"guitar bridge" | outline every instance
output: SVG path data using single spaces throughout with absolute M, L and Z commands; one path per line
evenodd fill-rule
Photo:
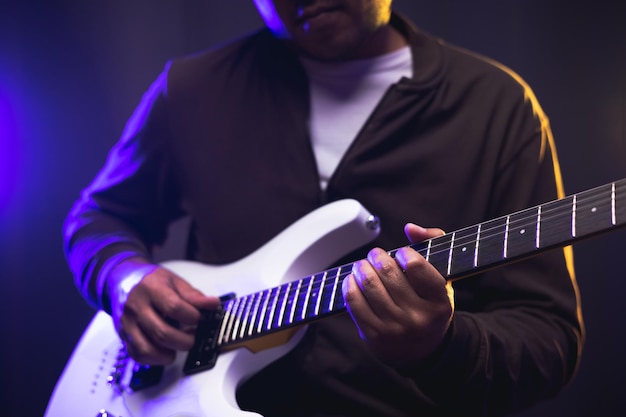
M 163 366 L 158 366 L 142 365 L 131 359 L 126 348 L 127 347 L 121 346 L 116 357 L 112 370 L 107 379 L 107 383 L 116 393 L 121 394 L 126 390 L 137 391 L 157 385 L 160 381 L 164 370 Z
M 139 391 L 157 385 L 160 381 L 164 370 L 164 366 L 152 366 L 135 364 L 128 387 L 133 391 Z
M 224 316 L 223 308 L 217 310 L 209 311 L 204 311 L 196 329 L 194 346 L 188 353 L 183 369 L 183 374 L 188 375 L 214 368 L 218 354 L 217 341 L 217 335 Z M 220 297 L 223 303 L 236 297 L 234 292 Z

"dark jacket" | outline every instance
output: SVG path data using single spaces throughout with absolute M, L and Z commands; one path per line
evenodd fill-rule
M 409 38 L 414 64 L 414 77 L 400 80 L 389 89 L 341 161 L 326 190 L 322 192 L 307 129 L 309 105 L 307 80 L 297 58 L 265 29 L 218 48 L 171 62 L 144 98 L 98 177 L 85 191 L 69 215 L 65 227 L 67 258 L 82 294 L 96 306 L 108 309 L 108 302 L 100 297 L 106 271 L 126 256 L 149 256 L 151 248 L 164 242 L 169 222 L 187 214 L 192 220 L 187 251 L 189 258 L 213 264 L 229 263 L 253 251 L 297 219 L 329 201 L 353 197 L 381 218 L 382 233 L 374 244 L 390 250 L 406 244 L 402 228 L 407 221 L 451 231 L 557 198 L 562 190 L 557 160 L 548 121 L 527 85 L 513 72 L 494 62 L 436 39 L 395 15 L 392 22 Z M 378 416 L 497 415 L 528 407 L 538 400 L 554 396 L 571 378 L 577 365 L 583 338 L 579 300 L 568 251 L 557 250 L 455 283 L 456 312 L 446 345 L 433 362 L 419 369 L 396 370 L 383 365 L 371 355 L 346 314 L 313 324 L 301 344 L 248 381 L 239 391 L 239 403 L 266 416 Z M 355 260 L 366 252 L 350 254 Z

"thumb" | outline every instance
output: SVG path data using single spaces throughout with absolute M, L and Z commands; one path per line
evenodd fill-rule
M 408 239 L 412 243 L 416 243 L 432 238 L 444 235 L 445 233 L 442 229 L 436 228 L 425 228 L 415 224 L 411 223 L 407 223 L 404 228 L 404 232 Z
M 198 309 L 211 310 L 217 309 L 221 302 L 220 301 L 219 297 L 213 296 L 208 296 L 189 284 L 189 283 L 183 280 L 177 280 L 176 283 L 177 291 L 182 298 Z

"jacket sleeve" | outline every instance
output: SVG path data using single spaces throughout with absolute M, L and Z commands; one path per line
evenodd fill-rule
M 79 291 L 92 306 L 109 311 L 108 301 L 102 297 L 108 271 L 124 259 L 138 256 L 150 260 L 151 249 L 165 240 L 168 222 L 179 215 L 178 199 L 172 185 L 173 179 L 169 172 L 170 164 L 166 147 L 169 130 L 167 124 L 167 99 L 166 94 L 168 66 L 144 95 L 141 102 L 129 120 L 119 141 L 111 150 L 103 167 L 89 186 L 85 188 L 67 216 L 63 228 L 65 255 Z
M 454 287 L 458 296 L 455 315 L 444 345 L 429 364 L 408 373 L 431 400 L 443 408 L 459 415 L 502 415 L 527 408 L 538 401 L 555 396 L 572 378 L 577 368 L 584 339 L 584 331 L 578 290 L 574 274 L 572 248 L 550 250 L 538 256 L 490 271 L 479 277 L 455 282 Z M 563 197 L 563 189 L 555 147 L 548 121 L 528 88 L 524 101 L 509 121 L 510 135 L 523 137 L 505 141 L 497 177 L 491 193 L 490 214 L 493 218 Z

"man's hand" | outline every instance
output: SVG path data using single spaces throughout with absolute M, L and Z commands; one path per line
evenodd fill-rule
M 379 248 L 372 249 L 369 253 L 367 259 L 355 263 L 352 272 L 343 282 L 343 294 L 348 310 L 359 331 L 361 337 L 381 360 L 392 366 L 398 367 L 418 365 L 436 351 L 443 341 L 452 319 L 454 310 L 454 305 L 452 288 L 437 270 L 413 249 L 406 247 L 397 251 L 395 259 Z M 406 224 L 405 233 L 410 241 L 414 243 L 445 234 L 441 229 L 426 229 L 413 224 Z
M 165 365 L 174 362 L 176 350 L 189 350 L 193 345 L 195 327 L 201 316 L 200 309 L 216 309 L 219 304 L 219 298 L 206 296 L 171 271 L 157 265 L 149 264 L 142 260 L 133 259 L 124 261 L 114 269 L 107 282 L 108 292 L 111 303 L 112 315 L 115 328 L 126 346 L 130 355 L 139 363 L 154 365 Z

